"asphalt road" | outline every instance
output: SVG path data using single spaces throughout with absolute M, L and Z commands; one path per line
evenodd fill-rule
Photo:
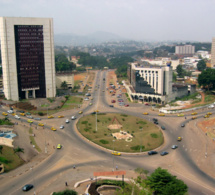
M 31 194 L 35 191 L 39 194 L 49 194 L 59 185 L 60 187 L 59 180 L 63 183 L 67 177 L 72 176 L 74 182 L 83 179 L 89 176 L 89 172 L 104 170 L 109 171 L 116 165 L 122 170 L 127 170 L 128 172 L 138 167 L 143 167 L 151 172 L 159 166 L 168 170 L 186 183 L 189 187 L 189 194 L 197 195 L 200 194 L 215 194 L 215 179 L 204 172 L 199 168 L 193 156 L 193 150 L 187 149 L 188 145 L 194 146 L 203 142 L 205 138 L 195 136 L 195 132 L 190 131 L 189 124 L 195 123 L 189 119 L 185 120 L 184 117 L 170 116 L 160 117 L 154 112 L 150 112 L 149 107 L 142 105 L 138 107 L 137 104 L 129 103 L 130 107 L 115 106 L 114 108 L 108 107 L 111 101 L 111 97 L 107 93 L 106 87 L 103 78 L 106 78 L 107 71 L 99 71 L 95 79 L 95 85 L 99 85 L 99 89 L 92 91 L 93 102 L 93 106 L 87 106 L 82 110 L 84 115 L 89 114 L 95 110 L 98 110 L 102 112 L 109 112 L 124 113 L 151 120 L 153 118 L 157 118 L 159 122 L 159 126 L 163 125 L 167 129 L 163 131 L 165 138 L 165 144 L 157 151 L 168 151 L 169 155 L 163 157 L 159 155 L 149 156 L 145 153 L 136 155 L 132 154 L 124 154 L 120 156 L 113 157 L 110 151 L 97 146 L 83 138 L 76 130 L 76 123 L 82 115 L 78 114 L 78 111 L 71 111 L 71 115 L 77 116 L 77 119 L 65 125 L 64 131 L 54 131 L 57 143 L 62 143 L 63 147 L 61 150 L 57 150 L 44 161 L 30 171 L 26 172 L 19 176 L 5 180 L 1 178 L 0 189 L 0 194 L 21 194 L 21 187 L 28 183 L 32 183 L 35 185 L 35 189 L 24 194 Z M 175 150 L 172 150 L 170 146 L 176 143 L 179 147 Z M 178 136 L 184 137 L 181 142 L 177 142 L 176 140 Z M 144 111 L 148 111 L 151 115 L 142 115 Z M 207 110 L 198 114 L 199 117 L 204 115 Z M 27 122 L 24 117 L 21 118 L 22 122 Z M 185 128 L 181 127 L 181 123 L 185 123 Z M 74 164 L 77 166 L 76 170 L 72 169 Z M 47 123 L 46 127 L 49 128 L 50 127 Z M 212 167 L 210 171 L 215 171 Z

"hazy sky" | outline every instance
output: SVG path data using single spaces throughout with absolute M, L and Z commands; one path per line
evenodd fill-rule
M 215 0 L 0 0 L 0 16 L 21 17 L 50 17 L 54 19 L 54 30 L 55 34 L 64 33 L 73 33 L 79 35 L 84 35 L 99 31 L 104 31 L 117 34 L 124 38 L 127 38 L 137 40 L 156 40 L 160 41 L 165 40 L 184 40 L 207 41 L 211 42 L 213 36 L 215 38 Z

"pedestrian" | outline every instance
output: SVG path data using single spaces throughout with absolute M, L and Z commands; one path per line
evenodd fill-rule
M 77 166 L 73 165 L 73 169 L 77 168 L 75 167 Z
M 116 164 L 116 170 L 118 170 L 118 166 Z
M 65 186 L 68 186 L 67 182 L 65 182 Z

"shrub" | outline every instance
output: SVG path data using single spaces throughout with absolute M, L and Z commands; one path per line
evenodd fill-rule
M 138 121 L 137 124 L 141 124 L 144 125 L 148 123 L 144 121 L 143 121 Z
M 99 141 L 103 144 L 109 144 L 109 141 L 105 140 L 104 141 L 103 139 Z
M 152 133 L 150 134 L 152 138 L 158 138 L 158 135 L 156 133 Z
M 107 136 L 106 132 L 104 135 L 105 136 Z
M 88 128 L 84 128 L 84 130 L 85 132 L 89 132 L 89 129 Z
M 121 116 L 126 117 L 129 115 L 123 114 L 121 114 Z
M 98 120 L 97 118 L 97 122 L 100 122 L 99 118 Z
M 108 118 L 109 121 L 111 121 L 111 118 Z
M 95 129 L 93 132 L 94 133 L 96 133 Z
M 90 123 L 87 125 L 91 126 L 93 124 Z
M 125 121 L 124 117 L 123 119 L 122 117 L 122 121 Z
M 129 148 L 133 149 L 132 150 L 136 151 L 140 151 L 141 147 L 143 149 L 146 147 L 144 146 L 137 145 Z
M 87 121 L 82 121 L 81 124 L 87 124 L 89 122 Z
M 43 116 L 45 114 L 42 112 L 38 112 L 39 117 L 40 116 Z

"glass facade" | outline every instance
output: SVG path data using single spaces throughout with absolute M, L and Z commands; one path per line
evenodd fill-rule
M 30 91 L 35 89 L 36 97 L 42 98 L 46 98 L 45 75 L 44 50 L 43 27 L 42 25 L 15 25 L 14 28 L 15 38 L 16 60 L 17 66 L 18 84 L 19 94 L 19 98 L 24 99 L 25 97 L 25 91 L 28 90 Z

